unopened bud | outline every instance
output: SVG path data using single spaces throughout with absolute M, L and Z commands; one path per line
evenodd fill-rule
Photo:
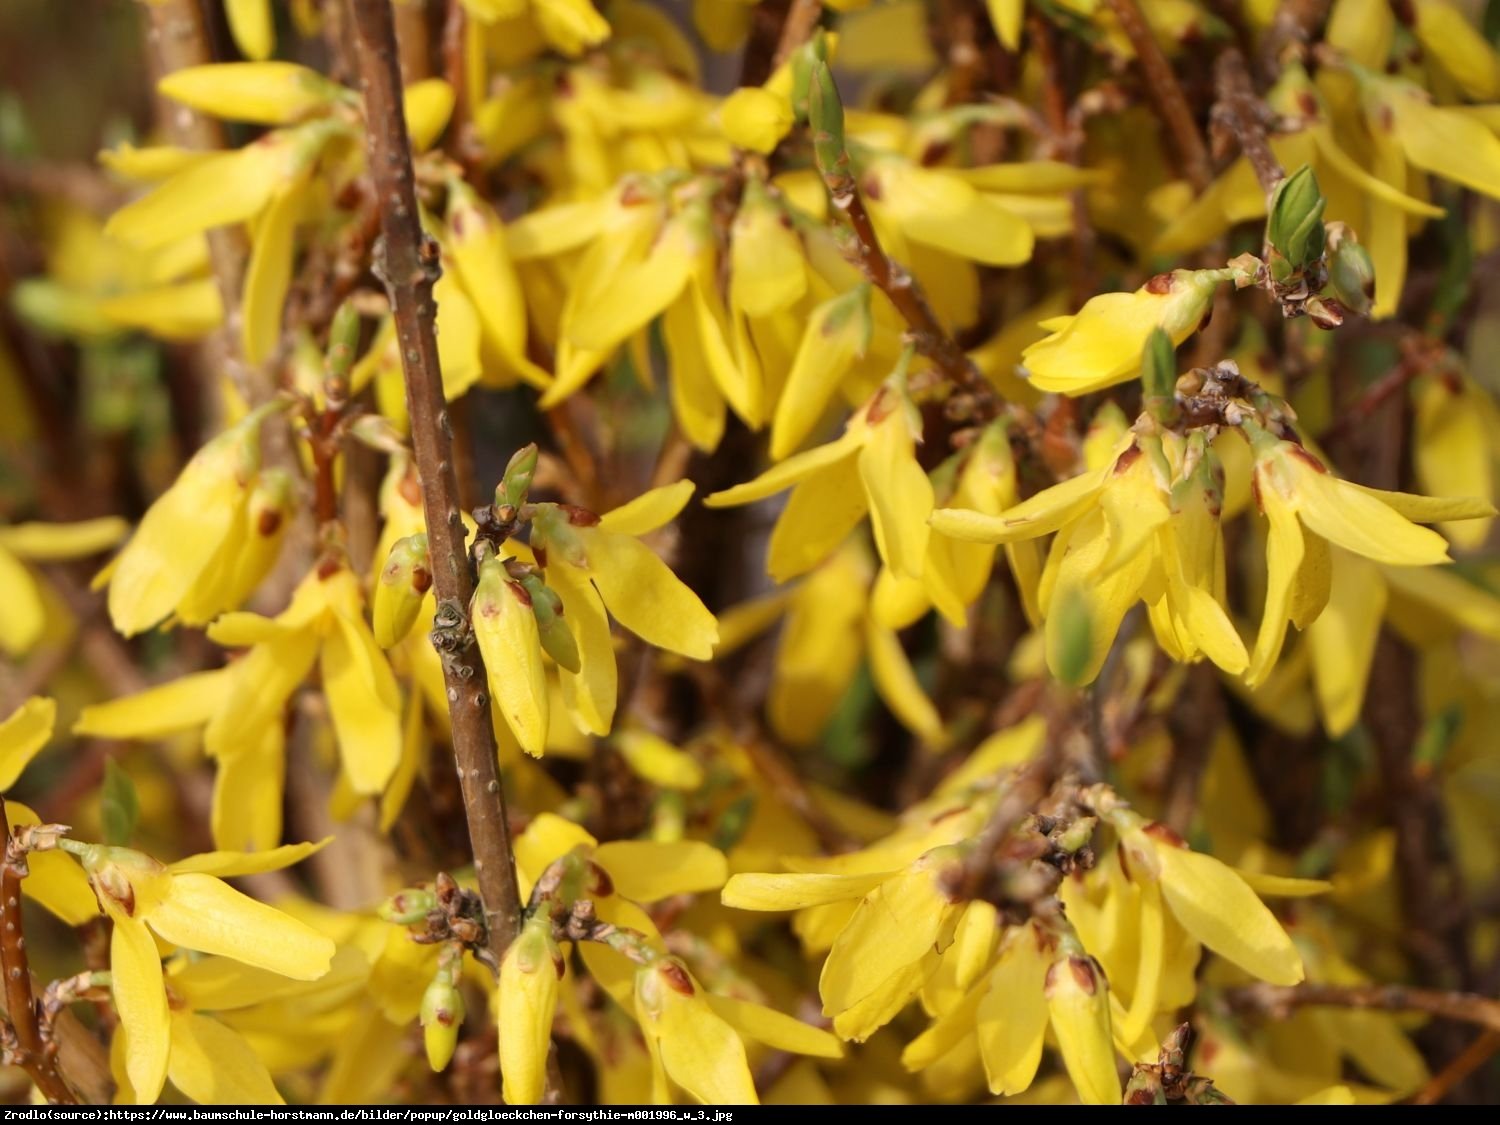
M 388 922 L 403 925 L 410 925 L 424 921 L 431 912 L 438 908 L 436 892 L 429 888 L 407 888 L 398 892 L 380 905 L 377 911 L 378 916 Z
M 424 532 L 399 539 L 393 546 L 375 586 L 372 623 L 375 640 L 384 648 L 394 647 L 408 635 L 415 623 L 425 596 L 432 583 L 427 537 Z
M 328 380 L 346 381 L 357 354 L 361 329 L 361 318 L 358 310 L 352 302 L 345 300 L 338 308 L 330 325 L 326 357 L 326 371 Z
M 1330 297 L 1312 297 L 1305 304 L 1304 311 L 1317 327 L 1326 330 L 1332 330 L 1342 325 L 1345 318 L 1345 310 L 1339 301 Z
M 1282 257 L 1291 272 L 1301 271 L 1314 264 L 1323 254 L 1325 235 L 1322 217 L 1327 204 L 1311 166 L 1305 165 L 1277 185 L 1270 202 L 1266 239 L 1275 252 Z M 1273 277 L 1278 268 L 1273 256 Z
M 1153 418 L 1164 426 L 1171 426 L 1176 422 L 1179 412 L 1175 395 L 1176 375 L 1175 349 L 1171 337 L 1164 329 L 1157 327 L 1151 332 L 1144 349 L 1142 363 L 1142 376 L 1144 405 Z
M 1332 223 L 1328 225 L 1329 285 L 1333 295 L 1344 308 L 1360 316 L 1368 315 L 1372 304 L 1375 281 L 1373 262 L 1368 252 L 1343 223 Z
M 538 446 L 533 442 L 519 450 L 511 457 L 495 495 L 495 506 L 519 509 L 526 501 L 538 464 Z
M 809 80 L 808 97 L 808 116 L 813 140 L 815 161 L 825 181 L 848 175 L 848 158 L 845 143 L 843 106 L 830 69 L 826 63 L 820 62 L 812 67 Z
M 544 651 L 561 667 L 578 674 L 582 665 L 574 636 L 563 618 L 563 606 L 560 597 L 548 586 L 539 574 L 532 572 L 521 577 L 521 584 L 533 601 L 531 607 L 536 619 L 540 643 Z
M 429 1065 L 433 1071 L 441 1071 L 447 1066 L 454 1053 L 465 1012 L 462 996 L 451 978 L 450 969 L 442 966 L 424 992 L 420 1008 L 420 1021 L 424 1031 L 424 1045 Z

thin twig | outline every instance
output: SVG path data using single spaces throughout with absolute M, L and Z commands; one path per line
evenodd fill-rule
M 1268 198 L 1286 175 L 1269 145 L 1266 130 L 1267 107 L 1255 95 L 1244 57 L 1237 48 L 1229 48 L 1218 57 L 1215 64 L 1216 103 L 1210 116 L 1214 124 L 1228 129 L 1245 155 Z
M 1414 988 L 1398 985 L 1375 984 L 1346 986 L 1314 983 L 1286 986 L 1259 982 L 1228 990 L 1226 997 L 1233 1008 L 1283 1020 L 1299 1007 L 1336 1007 L 1369 1010 L 1420 1012 L 1448 1020 L 1472 1024 L 1500 1033 L 1500 1001 L 1472 993 Z
M 15 1044 L 7 1044 L 12 1061 L 23 1068 L 50 1104 L 77 1104 L 77 1098 L 58 1070 L 55 1047 L 44 1040 L 33 990 L 21 909 L 21 881 L 26 873 L 24 853 L 16 850 L 3 800 L 0 800 L 0 838 L 3 842 L 4 855 L 0 862 L 0 970 L 3 974 L 6 1012 L 15 1037 Z
M 352 10 L 365 103 L 369 164 L 380 200 L 382 236 L 374 258 L 391 299 L 406 386 L 414 457 L 420 475 L 440 619 L 454 623 L 448 629 L 434 631 L 449 642 L 443 661 L 454 749 L 479 885 L 489 926 L 488 945 L 498 962 L 518 930 L 521 907 L 483 663 L 467 627 L 467 610 L 475 585 L 467 554 L 435 333 L 432 288 L 440 270 L 438 247 L 421 231 L 389 0 L 352 0 Z
M 956 339 L 942 326 L 919 283 L 905 267 L 889 258 L 882 246 L 845 154 L 837 165 L 820 170 L 834 207 L 845 216 L 853 236 L 844 250 L 874 286 L 883 292 L 908 325 L 909 337 L 916 352 L 928 358 L 955 389 L 970 399 L 965 416 L 979 424 L 997 417 L 1001 403 L 997 394 L 976 368 Z
M 1043 77 L 1043 109 L 1048 131 L 1048 149 L 1054 157 L 1077 166 L 1083 135 L 1081 124 L 1075 124 L 1070 113 L 1055 33 L 1052 24 L 1044 16 L 1032 15 L 1028 22 Z M 1094 294 L 1095 286 L 1091 264 L 1094 260 L 1095 240 L 1089 217 L 1085 190 L 1076 187 L 1069 193 L 1073 220 L 1071 246 L 1072 308 L 1080 308 Z
M 1488 1029 L 1474 1039 L 1464 1051 L 1454 1058 L 1438 1073 L 1431 1078 L 1407 1103 L 1414 1105 L 1432 1105 L 1442 1100 L 1450 1092 L 1500 1051 L 1500 1030 Z
M 1280 75 L 1288 48 L 1302 49 L 1311 41 L 1315 30 L 1326 20 L 1331 0 L 1282 0 L 1270 26 L 1262 37 L 1257 61 L 1261 75 L 1268 85 L 1274 82 Z
M 816 29 L 821 18 L 823 7 L 822 0 L 792 0 L 782 27 L 773 59 L 772 70 L 785 62 L 796 49 L 806 42 Z
M 1148 92 L 1171 137 L 1187 178 L 1196 191 L 1202 192 L 1212 181 L 1212 167 L 1208 150 L 1183 90 L 1144 16 L 1137 0 L 1109 0 L 1109 4 L 1134 50 L 1144 76 Z

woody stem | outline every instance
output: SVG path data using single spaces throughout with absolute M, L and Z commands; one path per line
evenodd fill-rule
M 1365 985 L 1343 986 L 1311 983 L 1289 986 L 1255 983 L 1230 990 L 1227 997 L 1232 1006 L 1276 1018 L 1286 1018 L 1294 1008 L 1309 1006 L 1423 1012 L 1434 1016 L 1500 1031 L 1500 1001 L 1473 993 L 1412 988 L 1399 985 Z
M 0 862 L 0 972 L 4 978 L 5 1011 L 15 1035 L 16 1063 L 23 1068 L 50 1104 L 76 1104 L 78 1100 L 57 1069 L 55 1053 L 44 1040 L 32 987 L 32 979 L 26 947 L 21 904 L 21 881 L 26 872 L 23 854 L 16 852 L 4 803 L 0 799 L 0 835 L 3 839 L 4 855 Z
M 377 188 L 382 234 L 374 262 L 390 296 L 406 388 L 414 458 L 421 480 L 435 591 L 440 610 L 460 623 L 448 631 L 443 663 L 454 750 L 479 887 L 488 924 L 488 944 L 497 965 L 519 928 L 521 905 L 482 658 L 467 628 L 467 612 L 474 588 L 461 516 L 451 433 L 434 330 L 433 286 L 440 272 L 438 248 L 420 227 L 390 0 L 352 0 L 351 6 L 367 123 L 368 163 Z
M 1269 144 L 1262 115 L 1264 108 L 1255 95 L 1244 57 L 1238 49 L 1230 48 L 1219 56 L 1215 64 L 1216 103 L 1212 112 L 1213 121 L 1230 129 L 1268 198 L 1286 175 Z

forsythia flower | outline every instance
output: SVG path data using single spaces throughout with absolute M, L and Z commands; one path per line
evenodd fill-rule
M 552 1027 L 557 1003 L 559 982 L 565 971 L 564 956 L 551 935 L 551 918 L 537 916 L 528 920 L 508 949 L 500 967 L 498 999 L 499 1027 L 499 1053 L 504 1099 L 508 1105 L 531 1105 L 541 1101 Z
M 927 519 L 933 508 L 933 487 L 916 460 L 915 446 L 921 438 L 921 417 L 907 394 L 904 369 L 888 380 L 850 421 L 839 439 L 788 458 L 751 481 L 711 495 L 704 502 L 715 508 L 757 501 L 790 487 L 794 489 L 772 533 L 767 560 L 768 572 L 780 582 L 800 574 L 821 562 L 868 512 L 880 558 L 899 577 L 918 578 L 922 575 L 929 533 Z
M 1131 293 L 1110 293 L 1090 298 L 1077 314 L 1043 322 L 1052 334 L 1026 348 L 1021 358 L 1033 387 L 1078 396 L 1123 382 L 1138 375 L 1145 346 L 1155 328 L 1163 328 L 1176 346 L 1195 332 L 1208 312 L 1219 284 L 1231 276 L 1228 270 L 1178 270 L 1151 278 L 1145 285 Z
M 1304 629 L 1320 615 L 1329 599 L 1331 575 L 1330 546 L 1394 567 L 1428 566 L 1449 561 L 1446 544 L 1440 535 L 1412 523 L 1493 516 L 1496 510 L 1485 501 L 1456 498 L 1430 498 L 1365 488 L 1332 476 L 1324 465 L 1302 446 L 1278 438 L 1250 421 L 1244 427 L 1255 453 L 1255 495 L 1268 521 L 1266 607 L 1245 679 L 1252 687 L 1265 681 L 1281 650 L 1289 621 Z
M 100 578 L 108 579 L 108 607 L 114 627 L 127 636 L 147 630 L 186 605 L 192 623 L 201 624 L 219 612 L 233 608 L 261 581 L 272 562 L 284 519 L 261 514 L 280 511 L 286 502 L 285 485 L 272 479 L 265 490 L 257 492 L 260 466 L 260 426 L 283 405 L 277 402 L 260 408 L 204 445 L 187 464 L 171 487 L 153 503 L 128 543 Z
M 159 952 L 153 936 L 185 948 L 223 956 L 299 980 L 314 980 L 327 972 L 334 952 L 333 942 L 290 916 L 246 896 L 222 882 L 223 877 L 273 870 L 298 861 L 317 848 L 313 845 L 290 846 L 261 854 L 208 853 L 165 866 L 138 851 L 68 842 L 63 845 L 79 859 L 113 927 L 110 958 L 112 987 L 126 1040 L 126 1070 L 138 1102 L 154 1103 L 167 1076 L 170 1058 L 176 1045 Z
M 205 733 L 205 748 L 222 762 L 256 750 L 268 730 L 281 727 L 283 705 L 317 662 L 345 770 L 355 793 L 379 794 L 393 775 L 401 755 L 401 696 L 389 665 L 364 619 L 364 600 L 359 581 L 341 560 L 322 564 L 299 584 L 287 609 L 273 619 L 245 612 L 221 615 L 208 630 L 210 638 L 226 646 L 251 646 L 248 654 L 234 665 L 226 699 L 209 720 Z

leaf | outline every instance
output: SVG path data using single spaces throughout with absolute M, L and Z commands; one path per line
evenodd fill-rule
M 106 843 L 112 846 L 129 846 L 139 819 L 139 799 L 132 779 L 114 758 L 107 758 L 105 765 L 105 772 L 101 792 L 100 814 Z

